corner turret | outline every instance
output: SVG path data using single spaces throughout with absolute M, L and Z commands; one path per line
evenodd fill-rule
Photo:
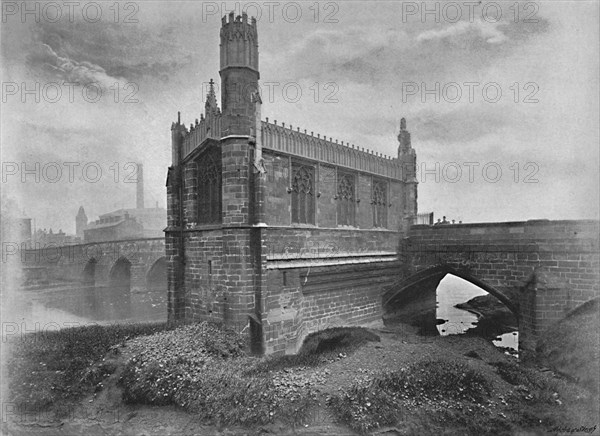
M 257 26 L 255 18 L 249 22 L 247 14 L 235 17 L 232 11 L 228 16 L 228 20 L 223 16 L 220 37 L 220 69 L 219 73 L 221 77 L 221 106 L 223 115 L 222 132 L 223 136 L 236 135 L 250 135 L 255 120 L 255 104 L 251 96 L 258 89 L 259 71 Z

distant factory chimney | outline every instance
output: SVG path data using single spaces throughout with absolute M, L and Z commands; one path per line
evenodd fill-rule
M 137 182 L 136 191 L 136 209 L 144 209 L 144 194 L 143 171 L 143 164 L 139 163 L 138 164 Z

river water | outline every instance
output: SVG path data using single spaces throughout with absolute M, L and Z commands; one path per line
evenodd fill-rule
M 436 293 L 437 306 L 435 318 L 448 321 L 437 326 L 438 331 L 442 336 L 456 334 L 463 334 L 468 330 L 476 326 L 478 321 L 478 316 L 468 311 L 454 307 L 457 304 L 464 303 L 477 296 L 487 295 L 487 292 L 473 284 L 460 278 L 449 274 L 439 283 Z M 504 333 L 493 340 L 494 345 L 504 348 L 509 348 L 518 352 L 518 331 Z
M 66 287 L 53 289 L 23 290 L 3 295 L 2 312 L 2 335 L 40 331 L 57 330 L 61 328 L 98 324 L 103 325 L 120 322 L 153 322 L 166 321 L 167 316 L 166 301 L 166 290 L 161 290 L 136 292 L 125 289 L 102 287 Z M 487 294 L 482 289 L 466 281 L 448 274 L 439 284 L 436 294 L 437 303 L 436 318 L 447 321 L 437 326 L 440 335 L 462 334 L 477 325 L 478 316 L 468 311 L 456 308 L 455 304 L 464 303 L 477 296 Z M 496 346 L 518 350 L 518 332 L 508 332 L 492 340 Z
M 150 292 L 148 291 L 136 292 L 125 289 L 102 287 L 80 287 L 66 286 L 47 289 L 20 289 L 3 295 L 1 312 L 3 337 L 7 335 L 21 334 L 98 324 L 105 325 L 116 323 L 141 322 L 158 322 L 167 320 L 166 297 L 166 290 Z

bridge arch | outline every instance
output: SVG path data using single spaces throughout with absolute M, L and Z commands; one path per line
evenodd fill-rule
M 97 261 L 95 258 L 91 258 L 85 265 L 82 274 L 82 283 L 87 287 L 94 287 L 96 282 L 96 271 Z
M 113 265 L 110 271 L 109 276 L 109 286 L 112 288 L 116 288 L 125 289 L 129 290 L 131 285 L 131 269 L 132 263 L 125 257 L 120 257 Z
M 112 319 L 127 319 L 131 314 L 131 294 L 132 272 L 132 263 L 125 257 L 120 257 L 113 265 L 109 274 L 109 289 L 107 293 L 109 309 Z
M 394 285 L 385 293 L 382 301 L 384 310 L 396 303 L 419 284 L 430 283 L 435 283 L 435 288 L 446 275 L 451 274 L 475 285 L 492 295 L 502 302 L 519 319 L 519 306 L 504 292 L 476 277 L 464 270 L 458 269 L 446 264 L 443 264 L 422 270 L 398 282 Z
M 167 286 L 167 264 L 166 257 L 162 256 L 155 260 L 151 265 L 146 274 L 146 289 L 151 292 L 164 292 L 166 296 Z

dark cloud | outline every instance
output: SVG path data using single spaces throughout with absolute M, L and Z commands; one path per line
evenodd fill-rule
M 175 42 L 175 37 L 170 26 L 164 26 L 156 32 L 146 28 L 119 25 L 112 23 L 103 23 L 99 24 L 74 22 L 76 23 L 40 23 L 33 31 L 33 42 L 30 53 L 27 57 L 28 66 L 33 69 L 45 69 L 66 80 L 74 77 L 83 81 L 97 81 L 97 79 L 122 79 L 126 81 L 133 81 L 148 77 L 164 80 L 183 67 L 191 63 L 191 55 Z
M 494 24 L 476 20 L 472 23 L 464 22 L 440 25 L 431 29 L 406 33 L 403 29 L 379 27 L 335 30 L 326 32 L 318 30 L 307 35 L 289 54 L 289 59 L 311 59 L 310 64 L 306 62 L 300 70 L 301 78 L 309 77 L 321 80 L 334 76 L 338 80 L 347 80 L 355 82 L 376 84 L 388 80 L 391 76 L 409 80 L 438 77 L 447 78 L 449 73 L 468 69 L 476 71 L 494 64 L 495 60 L 511 55 L 515 49 L 535 36 L 548 31 L 550 22 L 540 17 L 537 23 L 509 22 L 501 22 Z M 353 38 L 358 44 L 348 44 L 347 38 Z

